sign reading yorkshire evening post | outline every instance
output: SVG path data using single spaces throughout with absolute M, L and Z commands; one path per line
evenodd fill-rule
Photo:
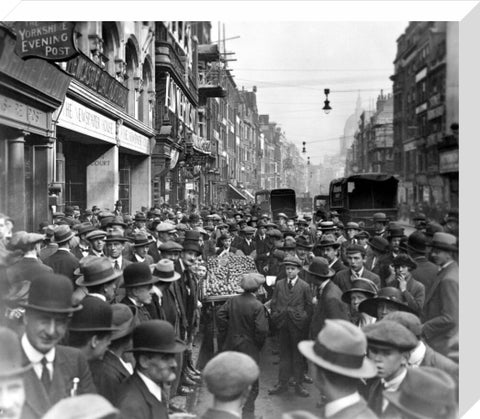
M 68 60 L 78 55 L 74 42 L 74 32 L 75 22 L 49 22 L 33 21 L 22 22 L 20 21 L 15 23 L 17 38 L 15 51 L 22 59 L 35 58 L 39 58 L 51 61 L 63 61 Z

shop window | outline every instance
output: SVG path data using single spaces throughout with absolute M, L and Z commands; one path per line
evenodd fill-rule
M 130 165 L 126 158 L 121 158 L 119 164 L 120 165 L 119 172 L 119 199 L 122 203 L 125 212 L 128 212 L 130 208 L 131 176 L 131 170 Z

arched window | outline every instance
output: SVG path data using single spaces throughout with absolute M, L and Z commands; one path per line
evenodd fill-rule
M 104 68 L 110 75 L 115 76 L 116 72 L 115 64 L 115 60 L 117 59 L 119 44 L 120 46 L 118 30 L 115 22 L 102 22 L 102 30 L 103 50 L 103 54 Z
M 143 64 L 143 72 L 142 76 L 143 82 L 143 89 L 140 93 L 138 99 L 138 106 L 139 110 L 138 119 L 150 126 L 152 125 L 152 121 L 153 113 L 152 115 L 153 106 L 150 102 L 151 98 L 150 95 L 152 95 L 154 90 L 153 83 L 152 70 L 150 61 L 146 59 Z
M 125 85 L 129 90 L 127 108 L 128 113 L 138 119 L 138 96 L 142 86 L 138 86 L 140 80 L 137 78 L 138 58 L 135 46 L 132 40 L 130 38 L 126 45 L 126 52 L 125 56 L 126 62 L 126 76 Z

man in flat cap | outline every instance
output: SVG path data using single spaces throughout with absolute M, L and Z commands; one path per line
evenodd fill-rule
M 288 382 L 291 376 L 295 378 L 296 385 L 295 389 L 297 396 L 308 397 L 310 393 L 302 386 L 303 378 L 303 360 L 297 348 L 298 342 L 305 336 L 308 329 L 312 313 L 312 295 L 310 287 L 307 283 L 298 277 L 302 265 L 298 257 L 285 257 L 283 262 L 287 277 L 275 284 L 271 304 L 271 320 L 279 332 L 280 361 L 279 370 L 279 381 L 273 388 L 269 390 L 269 394 L 280 394 L 288 391 Z
M 18 340 L 18 336 L 11 330 L 4 327 L 0 327 L 0 352 L 2 355 L 0 358 L 0 418 L 20 419 L 25 399 L 24 375 L 34 366 L 30 364 L 22 365 L 22 356 L 20 344 Z
M 89 255 L 92 256 L 102 257 L 105 256 L 105 246 L 106 232 L 102 230 L 94 230 L 86 234 L 86 239 L 90 245 Z
M 377 414 L 379 418 L 388 418 L 392 409 L 388 409 L 388 399 L 384 397 L 383 391 L 394 392 L 398 390 L 407 373 L 407 367 L 411 349 L 415 348 L 417 344 L 417 340 L 413 333 L 397 322 L 386 320 L 382 320 L 374 324 L 367 325 L 363 329 L 368 341 L 368 357 L 374 362 L 377 367 L 377 377 L 372 380 L 367 384 L 368 404 L 371 409 Z
M 368 407 L 366 403 L 357 390 L 360 385 L 360 380 L 368 379 L 376 376 L 377 370 L 373 362 L 365 357 L 367 342 L 364 334 L 361 329 L 344 320 L 338 319 L 327 319 L 323 328 L 314 340 L 303 341 L 298 344 L 300 352 L 313 364 L 314 372 L 314 383 L 324 397 L 326 403 L 324 407 L 325 418 L 332 419 L 376 419 L 377 417 Z
M 72 392 L 77 394 L 92 393 L 96 392 L 86 358 L 79 349 L 62 346 L 58 344 L 65 336 L 68 326 L 69 317 L 76 311 L 80 310 L 82 306 L 72 307 L 73 286 L 70 280 L 62 275 L 47 273 L 36 277 L 31 286 L 27 302 L 19 304 L 25 308 L 25 334 L 21 337 L 22 355 L 25 364 L 32 363 L 34 367 L 25 374 L 25 386 L 26 400 L 22 415 L 23 419 L 41 418 L 50 407 L 61 399 L 71 396 Z
M 136 327 L 133 332 L 133 345 L 132 350 L 135 360 L 135 367 L 134 374 L 126 379 L 119 392 L 118 405 L 124 417 L 132 419 L 169 419 L 166 395 L 163 387 L 175 381 L 177 370 L 177 365 L 174 354 L 185 352 L 186 347 L 184 343 L 176 338 L 173 326 L 165 320 L 149 320 Z
M 458 265 L 454 258 L 458 250 L 458 242 L 456 237 L 450 234 L 440 232 L 434 234 L 431 244 L 431 257 L 433 262 L 440 268 L 425 298 L 425 302 L 422 321 L 423 325 L 422 333 L 425 338 L 427 343 L 434 349 L 443 354 L 448 355 L 450 343 L 458 334 L 459 316 L 459 270 Z
M 268 332 L 268 323 L 265 306 L 256 298 L 255 293 L 261 285 L 265 282 L 264 276 L 257 273 L 247 273 L 242 275 L 240 282 L 240 286 L 243 290 L 243 294 L 231 298 L 219 309 L 217 313 L 219 333 L 223 342 L 223 350 L 230 351 L 236 351 L 244 353 L 250 356 L 258 363 L 260 359 L 260 353 L 264 345 Z M 259 383 L 257 379 L 253 385 L 250 393 L 243 409 L 243 419 L 254 419 L 254 404 L 259 391 Z
M 258 382 L 259 370 L 257 363 L 249 356 L 243 353 L 232 351 L 227 351 L 219 354 L 209 361 L 205 367 L 203 374 L 208 390 L 213 396 L 213 406 L 206 411 L 201 417 L 201 419 L 235 419 L 249 417 L 242 414 L 242 408 L 251 393 L 251 388 L 255 382 Z

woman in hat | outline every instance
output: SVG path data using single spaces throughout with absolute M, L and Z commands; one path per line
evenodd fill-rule
M 344 292 L 341 297 L 343 302 L 349 305 L 350 313 L 350 321 L 357 326 L 362 327 L 375 322 L 376 318 L 365 313 L 359 311 L 359 304 L 366 299 L 374 297 L 377 295 L 377 288 L 373 282 L 365 278 L 359 278 L 352 283 L 352 288 Z
M 386 286 L 398 288 L 402 293 L 404 299 L 408 306 L 413 309 L 419 316 L 422 312 L 425 299 L 425 287 L 411 275 L 411 271 L 416 269 L 417 265 L 410 256 L 403 254 L 397 256 L 392 263 L 395 273 L 386 279 Z
M 256 298 L 255 293 L 265 281 L 264 275 L 253 273 L 242 274 L 240 282 L 240 286 L 243 291 L 241 295 L 232 297 L 217 311 L 218 328 L 224 351 L 235 351 L 244 353 L 250 356 L 259 364 L 260 354 L 268 334 L 268 323 L 266 310 L 263 304 Z M 247 401 L 243 409 L 243 418 L 254 419 L 254 403 L 259 391 L 259 381 L 256 380 L 247 399 Z

